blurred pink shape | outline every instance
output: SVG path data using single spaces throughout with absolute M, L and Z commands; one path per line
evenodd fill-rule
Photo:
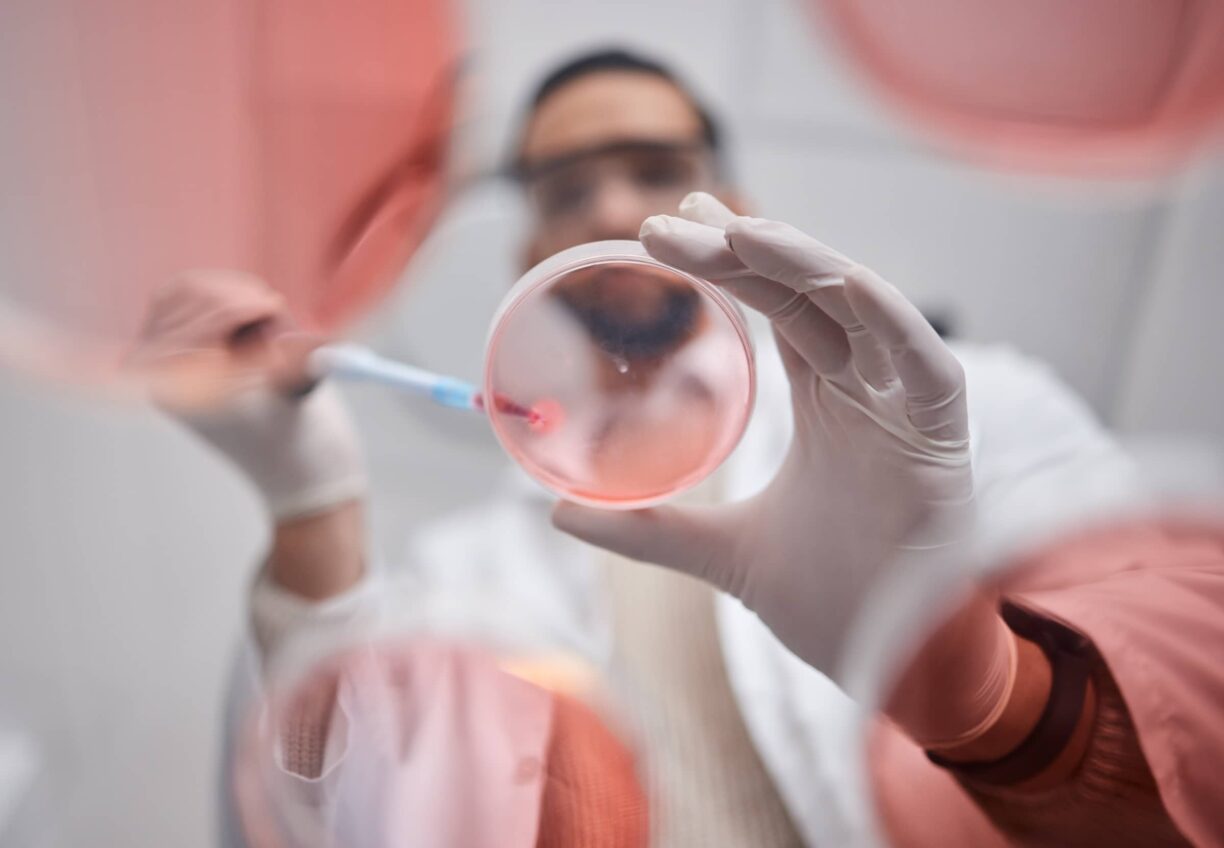
M 7 138 L 0 143 L 1 225 L 0 297 L 68 335 L 115 353 L 135 334 L 151 291 L 178 272 L 193 267 L 224 267 L 256 272 L 286 295 L 296 316 L 306 326 L 330 331 L 354 319 L 386 293 L 425 234 L 440 204 L 460 45 L 455 17 L 447 0 L 226 0 L 186 4 L 139 0 L 12 0 L 0 14 L 0 116 Z
M 600 713 L 582 701 L 595 691 L 567 694 L 544 687 L 546 682 L 589 685 L 584 670 L 555 657 L 519 662 L 516 668 L 541 684 L 512 672 L 492 654 L 479 648 L 430 640 L 393 638 L 370 642 L 327 659 L 290 687 L 275 690 L 250 712 L 234 764 L 234 789 L 247 841 L 254 848 L 342 845 L 348 848 L 487 846 L 530 848 L 644 848 L 648 838 L 646 803 L 632 754 Z
M 1210 844 L 1224 829 L 1224 809 L 1219 802 L 1218 765 L 1224 755 L 1224 726 L 1219 707 L 1224 701 L 1224 677 L 1219 664 L 1224 634 L 1224 519 L 1215 511 L 1189 510 L 1086 527 L 1025 552 L 1000 575 L 996 586 L 1002 596 L 1030 612 L 1067 625 L 1088 638 L 1120 690 L 1165 812 L 1189 844 Z M 1013 844 L 1000 833 L 948 772 L 938 768 L 894 725 L 881 721 L 872 726 L 869 764 L 881 816 L 892 845 L 902 848 L 969 845 L 984 848 Z M 1160 826 L 1159 820 L 1127 808 L 1142 803 L 1143 793 L 1123 794 L 1106 779 L 1097 790 L 1102 800 L 1090 819 L 1069 800 L 1084 790 L 1063 786 L 1044 795 L 1034 792 L 1029 801 L 1028 844 L 1038 844 L 1053 823 L 1062 829 L 1061 845 L 1117 844 L 1101 840 L 1100 834 L 1112 828 L 1131 827 L 1129 844 L 1169 844 L 1143 828 Z M 1116 741 L 1106 746 L 1115 769 L 1126 769 Z M 1123 772 L 1139 788 L 1140 777 Z
M 238 757 L 235 787 L 248 841 L 259 848 L 339 844 L 355 848 L 386 846 L 535 846 L 554 703 L 550 693 L 500 670 L 491 655 L 423 641 L 358 649 L 331 660 L 289 692 L 276 695 L 251 715 L 245 744 Z M 329 749 L 320 774 L 299 775 L 279 761 L 288 723 L 313 715 L 319 719 L 307 732 L 336 737 L 316 744 Z
M 889 0 L 823 0 L 835 29 L 854 60 L 916 126 L 933 131 L 966 152 L 1008 166 L 1078 173 L 1127 175 L 1164 169 L 1182 160 L 1220 126 L 1224 113 L 1224 5 L 1210 0 L 933 0 L 916 4 Z

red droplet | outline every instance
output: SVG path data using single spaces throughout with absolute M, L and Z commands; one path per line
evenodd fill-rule
M 540 435 L 546 435 L 557 431 L 564 422 L 565 416 L 564 409 L 558 401 L 550 398 L 546 398 L 535 403 L 529 411 L 528 424 L 534 432 Z

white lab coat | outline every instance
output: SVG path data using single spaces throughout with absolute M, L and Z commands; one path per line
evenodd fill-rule
M 486 639 L 519 649 L 575 652 L 600 667 L 610 661 L 612 637 L 599 563 L 595 550 L 553 529 L 547 519 L 553 498 L 516 470 L 495 495 L 416 533 L 405 561 L 381 578 L 385 616 L 402 628 Z M 847 775 L 846 763 L 859 756 L 855 705 L 830 679 L 797 659 L 739 601 L 723 595 L 716 608 L 719 632 L 731 685 L 752 738 L 806 843 L 813 846 L 846 846 L 869 843 L 873 833 L 867 796 Z M 952 346 L 966 371 L 976 485 L 988 531 L 1002 532 L 1023 513 L 1041 510 L 1046 502 L 1043 486 L 1077 484 L 1083 494 L 1073 500 L 1086 507 L 1135 488 L 1133 467 L 1083 403 L 1046 368 L 1006 348 L 958 343 Z M 732 500 L 748 496 L 768 483 L 786 452 L 792 427 L 787 380 L 769 335 L 758 322 L 758 405 L 744 440 L 720 471 L 723 493 Z M 310 627 L 309 617 L 295 621 L 293 627 Z

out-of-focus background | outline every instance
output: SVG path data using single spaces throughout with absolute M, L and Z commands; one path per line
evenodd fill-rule
M 503 151 L 528 89 L 554 63 L 585 48 L 618 43 L 661 57 L 687 78 L 727 122 L 737 178 L 757 212 L 793 223 L 880 271 L 963 338 L 1010 343 L 1045 360 L 1120 434 L 1138 437 L 1177 436 L 1186 464 L 1205 464 L 1224 443 L 1224 335 L 1214 326 L 1224 314 L 1224 161 L 1207 160 L 1171 177 L 1140 182 L 1056 181 L 994 171 L 958 162 L 896 120 L 847 64 L 819 18 L 793 0 L 468 0 L 466 18 L 472 53 L 457 149 L 462 170 L 489 168 Z M 30 818 L 38 802 L 54 804 L 52 845 L 201 846 L 213 844 L 222 693 L 227 668 L 241 631 L 244 592 L 265 538 L 255 499 L 238 478 L 160 416 L 0 373 L 0 715 L 33 736 L 1 732 L 0 829 L 29 774 L 36 782 L 19 815 Z M 482 181 L 459 193 L 406 274 L 412 281 L 358 331 L 393 354 L 469 378 L 478 376 L 487 320 L 518 271 L 519 207 L 508 186 Z M 415 526 L 484 492 L 507 464 L 479 420 L 409 406 L 393 397 L 351 390 L 375 475 L 374 532 L 392 564 Z

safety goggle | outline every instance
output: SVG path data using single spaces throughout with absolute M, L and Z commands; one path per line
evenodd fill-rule
M 517 162 L 509 170 L 509 176 L 523 188 L 538 216 L 545 221 L 580 216 L 589 210 L 603 187 L 610 181 L 619 181 L 642 197 L 643 201 L 661 210 L 674 206 L 687 192 L 711 186 L 716 172 L 715 159 L 707 143 L 700 139 L 678 141 L 630 140 L 613 142 L 535 162 Z

